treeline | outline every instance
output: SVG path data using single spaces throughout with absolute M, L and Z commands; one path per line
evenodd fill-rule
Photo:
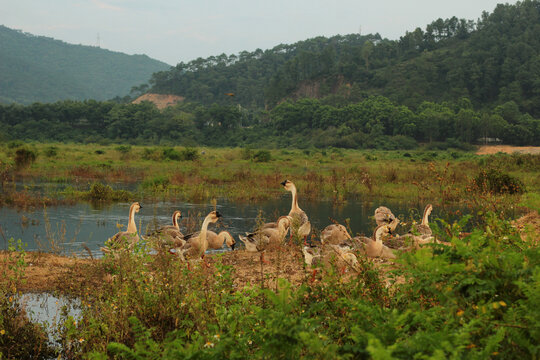
M 492 108 L 513 100 L 523 112 L 540 118 L 540 1 L 527 0 L 513 5 L 498 5 L 491 14 L 486 12 L 476 21 L 455 18 L 438 19 L 425 27 L 407 33 L 396 41 L 382 39 L 378 34 L 362 36 L 355 34 L 328 38 L 320 37 L 288 45 L 280 45 L 265 51 L 243 52 L 237 55 L 222 55 L 205 59 L 200 58 L 187 63 L 180 63 L 169 71 L 154 74 L 149 85 L 152 92 L 176 94 L 207 105 L 214 103 L 226 104 L 231 99 L 224 93 L 234 93 L 236 102 L 248 108 L 272 107 L 288 98 L 313 97 L 320 98 L 333 94 L 340 96 L 344 102 L 353 103 L 371 95 L 383 95 L 398 104 L 405 105 L 414 110 L 425 101 L 440 102 L 447 101 L 456 102 L 463 97 L 468 97 L 475 108 Z
M 373 96 L 354 104 L 336 105 L 333 97 L 283 102 L 269 111 L 252 111 L 237 105 L 225 105 L 215 104 L 208 106 L 195 103 L 185 103 L 159 111 L 150 101 L 139 104 L 120 104 L 112 102 L 85 101 L 81 102 L 67 101 L 50 104 L 16 105 L 0 106 L 0 125 L 3 130 L 0 139 L 4 141 L 19 140 L 100 143 L 112 142 L 138 144 L 233 146 L 282 147 L 312 147 L 373 148 L 391 149 L 416 147 L 418 143 L 429 143 L 435 146 L 459 147 L 463 145 L 497 139 L 507 144 L 524 145 L 540 145 L 540 120 L 520 112 L 518 105 L 511 101 L 498 106 L 490 111 L 474 111 L 471 101 L 464 97 L 455 103 L 424 102 L 415 109 L 396 104 L 383 96 Z

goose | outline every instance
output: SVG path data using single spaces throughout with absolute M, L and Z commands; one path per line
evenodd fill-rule
M 422 219 L 421 224 L 416 225 L 415 229 L 422 237 L 427 236 L 429 237 L 432 236 L 432 231 L 429 225 L 428 219 L 431 213 L 433 208 L 432 204 L 428 204 L 425 208 L 424 210 Z
M 309 266 L 314 266 L 320 263 L 321 261 L 321 250 L 319 247 L 315 246 L 304 246 L 302 250 L 304 256 L 305 264 Z
M 207 230 L 207 240 L 209 249 L 217 250 L 222 249 L 224 241 L 233 251 L 235 246 L 236 242 L 232 236 L 228 231 L 221 231 L 219 234 L 211 230 Z M 200 232 L 196 232 L 191 234 L 186 235 L 183 240 L 188 241 L 193 237 L 199 236 Z
M 208 232 L 207 228 L 210 223 L 215 223 L 222 215 L 217 211 L 212 211 L 207 215 L 202 224 L 200 232 L 196 235 L 192 236 L 188 239 L 184 245 L 176 249 L 181 259 L 198 259 L 202 258 L 209 245 L 207 236 Z
M 352 239 L 357 245 L 357 246 L 363 253 L 369 257 L 379 257 L 387 259 L 395 259 L 396 256 L 393 250 L 383 244 L 382 236 L 387 235 L 391 232 L 389 225 L 380 225 L 374 230 L 372 238 L 362 237 L 356 237 Z
M 352 248 L 346 244 L 336 245 L 329 245 L 339 257 L 339 264 L 342 269 L 342 273 L 346 270 L 347 265 L 351 267 L 356 271 L 360 271 L 360 265 L 355 254 L 352 252 Z
M 339 244 L 344 241 L 352 239 L 344 225 L 338 224 L 332 224 L 325 227 L 322 231 L 320 235 L 321 242 L 324 244 Z
M 180 230 L 178 221 L 182 216 L 180 210 L 175 210 L 172 215 L 172 225 L 163 226 L 158 229 L 149 236 L 157 237 L 161 240 L 165 240 L 159 245 L 170 245 L 174 248 L 179 248 L 185 244 L 184 236 Z
M 395 229 L 399 223 L 400 221 L 392 212 L 390 209 L 384 206 L 380 206 L 375 210 L 375 214 L 374 215 L 377 225 L 377 226 L 384 225 L 382 224 L 390 225 L 390 229 L 391 231 L 395 231 Z
M 311 224 L 306 214 L 298 205 L 298 198 L 296 186 L 292 182 L 288 180 L 284 180 L 281 184 L 286 190 L 291 192 L 292 196 L 292 202 L 291 209 L 288 215 L 292 218 L 291 229 L 291 239 L 293 234 L 297 234 L 299 237 L 304 238 L 304 242 L 306 242 L 308 236 L 311 231 Z
M 269 245 L 274 245 L 282 243 L 291 224 L 291 220 L 289 216 L 281 216 L 277 222 L 277 228 L 261 226 L 259 230 L 251 233 L 246 233 L 246 235 L 239 235 L 239 237 L 244 243 L 248 252 L 261 252 L 261 261 L 266 262 L 264 259 L 264 252 Z
M 101 251 L 106 254 L 111 252 L 112 250 L 116 250 L 122 248 L 127 242 L 128 248 L 132 248 L 134 244 L 140 240 L 139 236 L 137 232 L 136 224 L 134 218 L 135 213 L 139 212 L 142 207 L 139 202 L 133 202 L 130 207 L 127 230 L 118 232 L 107 240 L 105 244 L 105 247 L 101 247 Z

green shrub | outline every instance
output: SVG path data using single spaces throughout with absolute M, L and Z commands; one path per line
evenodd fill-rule
M 256 162 L 268 162 L 272 160 L 272 157 L 270 151 L 266 150 L 260 150 L 254 154 L 253 159 Z
M 523 183 L 518 179 L 498 170 L 492 168 L 490 169 L 481 171 L 472 181 L 479 191 L 486 193 L 503 194 L 519 194 L 525 191 Z
M 198 159 L 199 158 L 199 154 L 197 150 L 198 149 L 187 147 L 180 152 L 181 156 L 181 159 L 187 161 L 194 161 Z
M 177 151 L 173 148 L 165 148 L 162 153 L 164 159 L 167 159 L 176 161 L 183 160 L 183 155 L 179 152 Z
M 24 168 L 29 166 L 35 161 L 37 157 L 36 153 L 32 150 L 25 148 L 20 148 L 16 150 L 15 155 L 15 164 L 17 168 Z
M 48 146 L 44 151 L 45 156 L 50 158 L 55 157 L 57 156 L 58 148 L 55 146 Z

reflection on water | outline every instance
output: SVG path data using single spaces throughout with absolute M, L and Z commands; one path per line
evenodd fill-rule
M 130 203 L 92 205 L 86 202 L 75 205 L 50 207 L 28 212 L 24 212 L 9 208 L 0 208 L 0 249 L 6 249 L 8 239 L 20 239 L 27 244 L 26 251 L 54 251 L 65 254 L 88 255 L 82 245 L 87 246 L 95 257 L 102 257 L 99 248 L 107 239 L 118 231 L 117 223 L 123 225 L 122 230 L 126 229 Z M 373 217 L 374 210 L 381 205 L 387 206 L 402 220 L 410 219 L 412 210 L 419 221 L 423 208 L 407 203 L 385 200 L 367 202 L 359 200 L 351 200 L 340 206 L 334 206 L 331 201 L 301 202 L 300 206 L 309 216 L 313 229 L 321 229 L 332 223 L 332 219 L 344 224 L 345 219 L 350 219 L 350 228 L 354 234 L 371 234 L 375 224 Z M 237 239 L 237 234 L 252 230 L 256 224 L 260 211 L 265 220 L 272 221 L 289 212 L 291 199 L 289 194 L 284 194 L 281 198 L 273 200 L 247 203 L 220 200 L 216 206 L 224 217 L 217 225 L 218 230 L 226 229 Z M 143 203 L 141 211 L 137 213 L 135 218 L 138 229 L 143 235 L 157 224 L 171 224 L 171 214 L 177 209 L 182 211 L 185 223 L 187 214 L 199 214 L 203 217 L 214 208 L 212 204 L 178 203 L 167 202 Z M 432 218 L 439 216 L 439 209 L 435 208 L 432 214 Z
M 48 293 L 26 293 L 21 295 L 20 302 L 26 310 L 29 318 L 33 322 L 45 323 L 50 341 L 55 344 L 57 338 L 57 334 L 55 330 L 63 319 L 65 319 L 64 315 L 70 316 L 77 320 L 80 316 L 80 312 L 79 307 L 81 303 L 77 300 L 72 300 L 62 297 L 58 297 Z

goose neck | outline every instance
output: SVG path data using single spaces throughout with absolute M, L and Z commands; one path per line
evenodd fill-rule
M 133 204 L 130 209 L 129 216 L 129 218 L 127 230 L 128 233 L 136 233 L 137 231 L 136 224 L 134 218 L 135 211 L 135 207 Z

